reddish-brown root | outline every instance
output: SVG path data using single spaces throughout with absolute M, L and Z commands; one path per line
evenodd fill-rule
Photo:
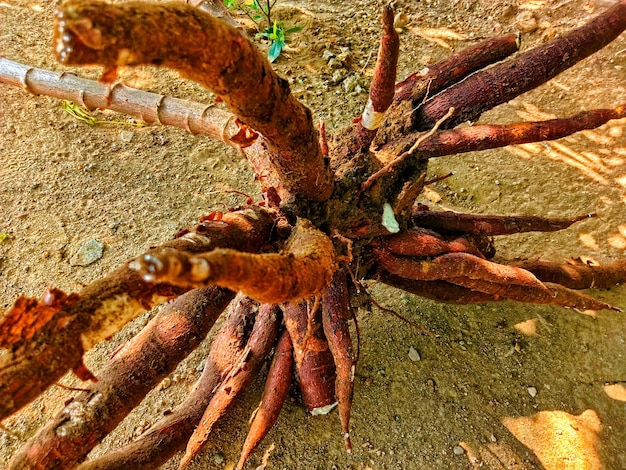
M 351 452 L 352 448 L 349 430 L 350 414 L 352 403 L 356 362 L 348 322 L 351 310 L 345 270 L 337 270 L 330 286 L 325 293 L 322 300 L 322 313 L 323 327 L 334 361 L 336 371 L 335 392 L 346 449 Z
M 391 274 L 382 269 L 377 272 L 377 277 L 384 283 L 422 297 L 440 302 L 454 304 L 477 304 L 501 300 L 505 300 L 504 298 L 491 295 L 476 291 L 444 281 L 421 281 L 409 279 Z
M 626 103 L 614 108 L 585 111 L 569 118 L 501 125 L 468 126 L 440 132 L 425 140 L 413 154 L 414 158 L 418 159 L 439 157 L 468 152 L 491 149 L 518 144 L 559 139 L 583 130 L 594 129 L 611 120 L 626 117 Z M 406 133 L 402 138 L 392 142 L 389 146 L 403 146 L 408 148 L 423 132 Z M 379 150 L 384 153 L 387 149 L 384 144 Z
M 121 470 L 155 468 L 164 463 L 177 452 L 184 449 L 187 442 L 217 388 L 229 371 L 235 366 L 249 338 L 256 312 L 253 302 L 243 296 L 239 296 L 229 307 L 227 318 L 214 340 L 201 376 L 188 396 L 168 414 L 164 416 L 133 442 L 111 451 L 96 459 L 85 462 L 78 468 L 81 470 Z
M 252 417 L 250 428 L 242 449 L 239 462 L 236 467 L 237 470 L 242 470 L 245 463 L 252 452 L 268 433 L 277 420 L 289 390 L 293 377 L 293 347 L 288 333 L 285 329 L 280 337 L 276 346 L 272 363 L 269 370 L 261 402 Z
M 466 48 L 433 65 L 429 66 L 426 72 L 417 72 L 412 74 L 403 81 L 396 85 L 395 101 L 412 100 L 413 107 L 421 104 L 422 100 L 436 94 L 448 86 L 459 81 L 474 72 L 503 59 L 516 52 L 519 48 L 519 40 L 517 35 L 511 34 L 486 40 L 480 43 Z
M 572 289 L 605 288 L 609 288 L 626 282 L 626 260 L 622 260 L 606 265 L 590 265 L 578 260 L 571 260 L 566 263 L 560 263 L 536 260 L 537 261 L 524 261 L 512 263 L 514 265 L 531 272 L 539 279 L 545 282 L 556 283 Z
M 431 230 L 415 227 L 392 236 L 381 238 L 380 243 L 381 247 L 390 251 L 395 254 L 399 255 L 419 257 L 426 257 L 435 256 L 446 253 L 464 252 L 472 254 L 480 257 L 484 257 L 479 248 L 469 239 L 465 237 L 444 237 Z
M 476 73 L 463 81 L 447 89 L 418 108 L 413 115 L 413 127 L 417 130 L 429 130 L 451 107 L 458 110 L 454 117 L 445 122 L 445 127 L 452 128 L 465 121 L 474 121 L 485 111 L 506 102 L 546 82 L 583 59 L 603 48 L 621 34 L 626 27 L 626 0 L 622 0 L 584 25 L 544 44 L 536 47 L 500 64 Z
M 282 317 L 279 307 L 275 305 L 263 304 L 259 309 L 250 339 L 240 357 L 213 396 L 198 425 L 189 439 L 185 453 L 178 468 L 183 469 L 187 467 L 191 461 L 201 450 L 215 424 L 219 418 L 225 414 L 241 391 L 251 382 L 275 344 Z
M 321 313 L 317 301 L 310 300 L 297 303 L 289 303 L 282 306 L 285 320 L 285 324 L 293 345 L 295 361 L 296 377 L 302 393 L 303 401 L 308 411 L 312 414 L 325 414 L 336 404 L 334 386 L 336 377 L 333 357 L 323 331 Z
M 549 232 L 562 230 L 577 222 L 595 217 L 595 214 L 587 214 L 571 218 L 548 218 L 536 216 L 509 216 L 466 214 L 449 211 L 437 211 L 423 210 L 425 206 L 419 206 L 413 209 L 412 220 L 417 227 L 427 228 L 439 232 L 465 234 L 469 233 L 487 236 L 493 236 L 537 231 L 541 232 Z

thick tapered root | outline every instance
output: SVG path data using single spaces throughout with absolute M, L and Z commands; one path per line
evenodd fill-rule
M 331 174 L 324 161 L 310 111 L 294 98 L 286 81 L 278 77 L 267 60 L 250 41 L 237 30 L 216 18 L 184 3 L 159 4 L 136 2 L 112 4 L 89 0 L 70 0 L 62 5 L 56 14 L 54 46 L 58 59 L 64 64 L 100 64 L 111 70 L 123 65 L 158 64 L 178 70 L 184 75 L 217 93 L 240 120 L 264 136 L 271 148 L 270 157 L 284 184 L 289 190 L 313 200 L 325 200 L 330 196 L 333 186 Z
M 327 413 L 336 405 L 334 385 L 336 378 L 334 360 L 323 331 L 321 313 L 318 302 L 311 300 L 297 303 L 289 303 L 282 306 L 285 320 L 285 324 L 293 345 L 295 361 L 296 377 L 302 393 L 303 401 L 308 411 L 314 415 Z
M 383 121 L 385 113 L 394 99 L 397 66 L 400 43 L 398 34 L 394 28 L 394 12 L 391 6 L 386 6 L 383 11 L 383 31 L 374 74 L 370 87 L 369 98 L 356 130 L 356 139 L 362 149 L 368 147 Z
M 217 288 L 205 288 L 188 292 L 169 304 L 114 356 L 99 377 L 98 382 L 72 399 L 58 415 L 46 425 L 13 456 L 8 468 L 53 468 L 70 467 L 81 461 L 100 440 L 115 428 L 118 423 L 130 412 L 159 381 L 172 371 L 181 360 L 198 346 L 223 310 L 234 296 L 232 292 Z
M 385 237 L 379 242 L 383 247 L 393 253 L 400 255 L 420 257 L 426 257 L 435 256 L 446 253 L 466 252 L 483 258 L 483 254 L 477 246 L 466 237 L 447 237 L 445 238 L 433 231 L 426 229 L 414 227 L 398 234 L 389 237 Z
M 96 459 L 85 462 L 78 468 L 82 470 L 117 470 L 156 468 L 167 461 L 177 452 L 184 449 L 187 442 L 201 418 L 213 395 L 223 379 L 238 361 L 249 339 L 256 311 L 254 302 L 240 295 L 229 307 L 229 315 L 214 340 L 201 377 L 184 401 L 173 409 L 171 413 L 164 416 L 134 441 L 120 448 L 111 451 Z
M 336 268 L 336 263 L 333 244 L 328 237 L 314 227 L 308 221 L 301 219 L 296 226 L 282 253 L 257 254 L 245 253 L 233 250 L 218 249 L 205 254 L 191 255 L 182 251 L 170 250 L 157 256 L 144 256 L 133 262 L 133 266 L 138 269 L 146 281 L 189 287 L 214 284 L 245 293 L 250 297 L 264 303 L 279 303 L 302 299 L 320 293 L 327 287 Z
M 536 216 L 509 216 L 466 214 L 448 211 L 413 210 L 412 221 L 416 226 L 446 233 L 475 234 L 486 236 L 493 236 L 529 232 L 550 232 L 562 230 L 577 222 L 595 217 L 595 214 L 587 214 L 571 218 L 548 218 Z
M 416 130 L 428 130 L 452 107 L 460 110 L 456 115 L 445 123 L 445 127 L 452 128 L 465 121 L 474 121 L 485 111 L 506 102 L 546 82 L 590 55 L 600 50 L 622 33 L 626 27 L 626 0 L 622 0 L 615 5 L 579 28 L 571 31 L 549 42 L 522 53 L 509 60 L 485 70 L 478 72 L 434 97 L 416 110 L 413 116 L 413 125 Z
M 285 329 L 281 335 L 276 346 L 272 363 L 268 373 L 265 386 L 260 405 L 254 412 L 249 430 L 241 452 L 240 459 L 236 467 L 237 470 L 242 470 L 247 459 L 257 446 L 268 433 L 277 420 L 289 390 L 293 376 L 293 347 L 288 333 Z
M 349 430 L 350 414 L 353 393 L 356 362 L 349 330 L 348 319 L 351 316 L 346 274 L 343 270 L 337 270 L 330 286 L 325 293 L 322 300 L 322 316 L 324 332 L 328 342 L 334 360 L 336 371 L 335 392 L 346 448 L 350 453 L 352 449 Z
M 442 131 L 423 141 L 413 156 L 418 159 L 439 157 L 468 152 L 498 148 L 510 145 L 559 139 L 583 130 L 594 129 L 612 120 L 626 117 L 626 103 L 614 108 L 585 111 L 569 118 L 501 125 L 489 125 L 461 127 L 453 130 Z M 422 133 L 417 132 L 407 134 L 391 144 L 395 147 L 404 142 L 404 147 L 409 147 Z M 385 146 L 381 146 L 381 152 L 385 152 Z
M 411 100 L 413 108 L 420 104 L 426 97 L 433 96 L 446 87 L 461 80 L 473 72 L 499 61 L 519 50 L 519 40 L 517 35 L 510 34 L 486 40 L 476 45 L 468 47 L 429 67 L 425 72 L 417 72 L 412 74 L 404 80 L 396 85 L 395 101 Z
M 559 305 L 565 307 L 596 310 L 607 309 L 618 310 L 613 306 L 559 285 L 550 285 L 539 280 L 530 272 L 517 267 L 495 263 L 464 253 L 452 253 L 439 256 L 430 261 L 422 261 L 390 254 L 378 249 L 377 257 L 381 267 L 394 275 L 419 281 L 444 281 L 497 298 L 501 297 L 522 302 Z
M 560 284 L 571 289 L 609 288 L 626 282 L 626 260 L 622 260 L 606 265 L 590 265 L 576 260 L 572 260 L 567 263 L 560 263 L 537 260 L 512 263 L 516 266 L 531 272 L 542 281 Z
M 181 460 L 179 468 L 186 468 L 194 457 L 200 452 L 210 433 L 216 421 L 226 412 L 240 392 L 252 381 L 263 362 L 273 347 L 275 343 L 282 316 L 278 307 L 273 305 L 263 304 L 256 317 L 255 324 L 248 343 L 240 358 L 213 396 L 196 429 L 189 440 L 185 454 Z

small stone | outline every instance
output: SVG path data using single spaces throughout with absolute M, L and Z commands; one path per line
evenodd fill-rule
M 493 433 L 490 437 L 490 441 L 493 442 L 497 442 L 497 439 L 495 435 Z
M 342 81 L 345 76 L 345 74 L 344 70 L 336 70 L 333 74 L 331 79 L 331 83 L 336 84 Z
M 524 10 L 516 16 L 515 23 L 517 27 L 521 32 L 530 33 L 538 29 L 538 25 L 537 21 L 532 12 L 527 10 Z
M 160 389 L 164 390 L 170 387 L 172 382 L 172 380 L 168 377 L 162 380 Z
M 134 133 L 130 131 L 126 130 L 122 130 L 119 135 L 121 140 L 126 143 L 130 143 L 132 140 L 134 136 Z
M 328 62 L 329 67 L 332 69 L 339 69 L 343 67 L 343 63 L 338 59 L 333 57 Z
M 411 347 L 410 347 L 408 352 L 408 356 L 410 360 L 416 362 L 421 360 L 421 357 L 419 353 L 415 348 Z
M 349 75 L 343 82 L 343 87 L 345 92 L 348 93 L 353 92 L 359 84 L 358 82 L 360 78 L 356 75 Z
M 537 394 L 538 393 L 536 388 L 531 386 L 527 388 L 527 392 L 528 392 L 530 396 L 534 398 Z
M 329 50 L 327 48 L 322 54 L 322 58 L 327 61 L 328 61 L 332 58 L 335 57 L 335 54 Z
M 453 453 L 456 455 L 462 455 L 465 453 L 465 449 L 462 447 L 458 445 L 453 448 Z
M 224 456 L 220 453 L 216 453 L 218 454 L 215 454 L 213 459 L 215 464 L 219 465 L 223 463 L 224 461 Z
M 404 28 L 408 23 L 408 17 L 405 13 L 401 12 L 397 13 L 394 19 L 394 27 L 397 28 Z
M 102 258 L 104 246 L 102 243 L 95 239 L 92 239 L 85 243 L 70 260 L 70 266 L 85 266 L 89 265 Z

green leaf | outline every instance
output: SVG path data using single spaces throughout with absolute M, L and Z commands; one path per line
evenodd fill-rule
M 285 44 L 277 41 L 273 41 L 268 51 L 268 58 L 270 62 L 274 62 L 277 59 L 281 52 Z
M 294 33 L 303 30 L 303 27 L 299 26 L 295 26 L 295 27 L 290 28 L 284 31 L 286 35 L 287 34 Z

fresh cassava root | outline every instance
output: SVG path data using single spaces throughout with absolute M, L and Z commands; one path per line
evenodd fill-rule
M 443 302 L 470 303 L 504 300 L 554 304 L 583 309 L 615 308 L 572 289 L 616 285 L 626 279 L 626 267 L 622 261 L 599 267 L 575 263 L 517 262 L 505 265 L 495 261 L 491 237 L 521 232 L 561 230 L 590 216 L 562 219 L 522 216 L 488 216 L 426 211 L 411 205 L 426 183 L 427 159 L 459 152 L 560 137 L 624 116 L 624 106 L 583 112 L 571 118 L 506 125 L 489 125 L 442 130 L 531 89 L 608 43 L 624 26 L 624 0 L 564 38 L 516 56 L 486 71 L 478 70 L 513 53 L 520 45 L 512 34 L 475 45 L 394 86 L 399 43 L 389 7 L 383 12 L 383 32 L 370 95 L 376 126 L 363 132 L 362 119 L 336 137 L 319 137 L 310 115 L 241 33 L 186 5 L 110 4 L 85 0 L 72 0 L 61 7 L 56 26 L 56 52 L 65 63 L 97 63 L 105 66 L 105 81 L 113 78 L 116 66 L 151 63 L 173 67 L 222 95 L 230 112 L 200 105 L 186 118 L 178 108 L 188 106 L 163 97 L 141 96 L 118 84 L 106 91 L 66 75 L 54 77 L 0 59 L 0 79 L 8 68 L 11 84 L 22 84 L 33 93 L 71 93 L 87 106 L 110 106 L 203 133 L 242 150 L 258 177 L 267 210 L 255 205 L 222 214 L 213 212 L 194 232 L 150 251 L 75 295 L 52 290 L 40 301 L 21 299 L 0 325 L 0 342 L 17 361 L 0 364 L 0 403 L 5 417 L 34 398 L 69 368 L 90 377 L 82 367 L 83 350 L 116 331 L 129 319 L 162 299 L 176 298 L 192 288 L 216 290 L 228 296 L 228 288 L 246 293 L 231 307 L 229 320 L 216 338 L 202 376 L 186 400 L 132 443 L 82 464 L 81 468 L 144 468 L 157 466 L 188 445 L 184 466 L 199 452 L 214 423 L 229 409 L 236 391 L 243 389 L 280 336 L 261 405 L 253 422 L 238 464 L 240 468 L 276 420 L 294 373 L 309 412 L 327 412 L 337 404 L 347 450 L 351 448 L 349 423 L 356 361 L 347 320 L 351 315 L 350 298 L 355 285 L 346 274 L 373 279 Z M 130 393 L 136 386 L 123 380 L 103 391 L 103 398 L 114 402 L 118 394 Z M 124 367 L 113 358 L 96 387 L 105 387 L 104 377 L 123 377 Z M 44 442 L 32 465 L 49 466 L 42 455 L 55 452 L 55 442 Z M 514 87 L 502 87 L 503 79 L 490 71 L 501 70 L 513 82 L 522 69 L 523 83 Z M 142 362 L 159 342 L 151 338 L 147 347 L 133 353 L 134 360 Z M 214 47 L 198 46 L 204 34 L 220 36 Z M 468 89 L 477 76 L 487 83 L 486 93 Z M 99 298 L 121 307 L 121 312 L 98 307 Z M 78 437 L 78 446 L 87 450 L 92 440 Z M 18 373 L 30 368 L 44 371 L 21 377 Z M 506 97 L 491 92 L 492 88 L 506 88 Z M 288 333 L 281 333 L 280 310 Z M 259 310 L 251 297 L 265 303 Z M 67 313 L 80 312 L 80 322 Z M 86 437 L 90 427 L 77 427 Z

